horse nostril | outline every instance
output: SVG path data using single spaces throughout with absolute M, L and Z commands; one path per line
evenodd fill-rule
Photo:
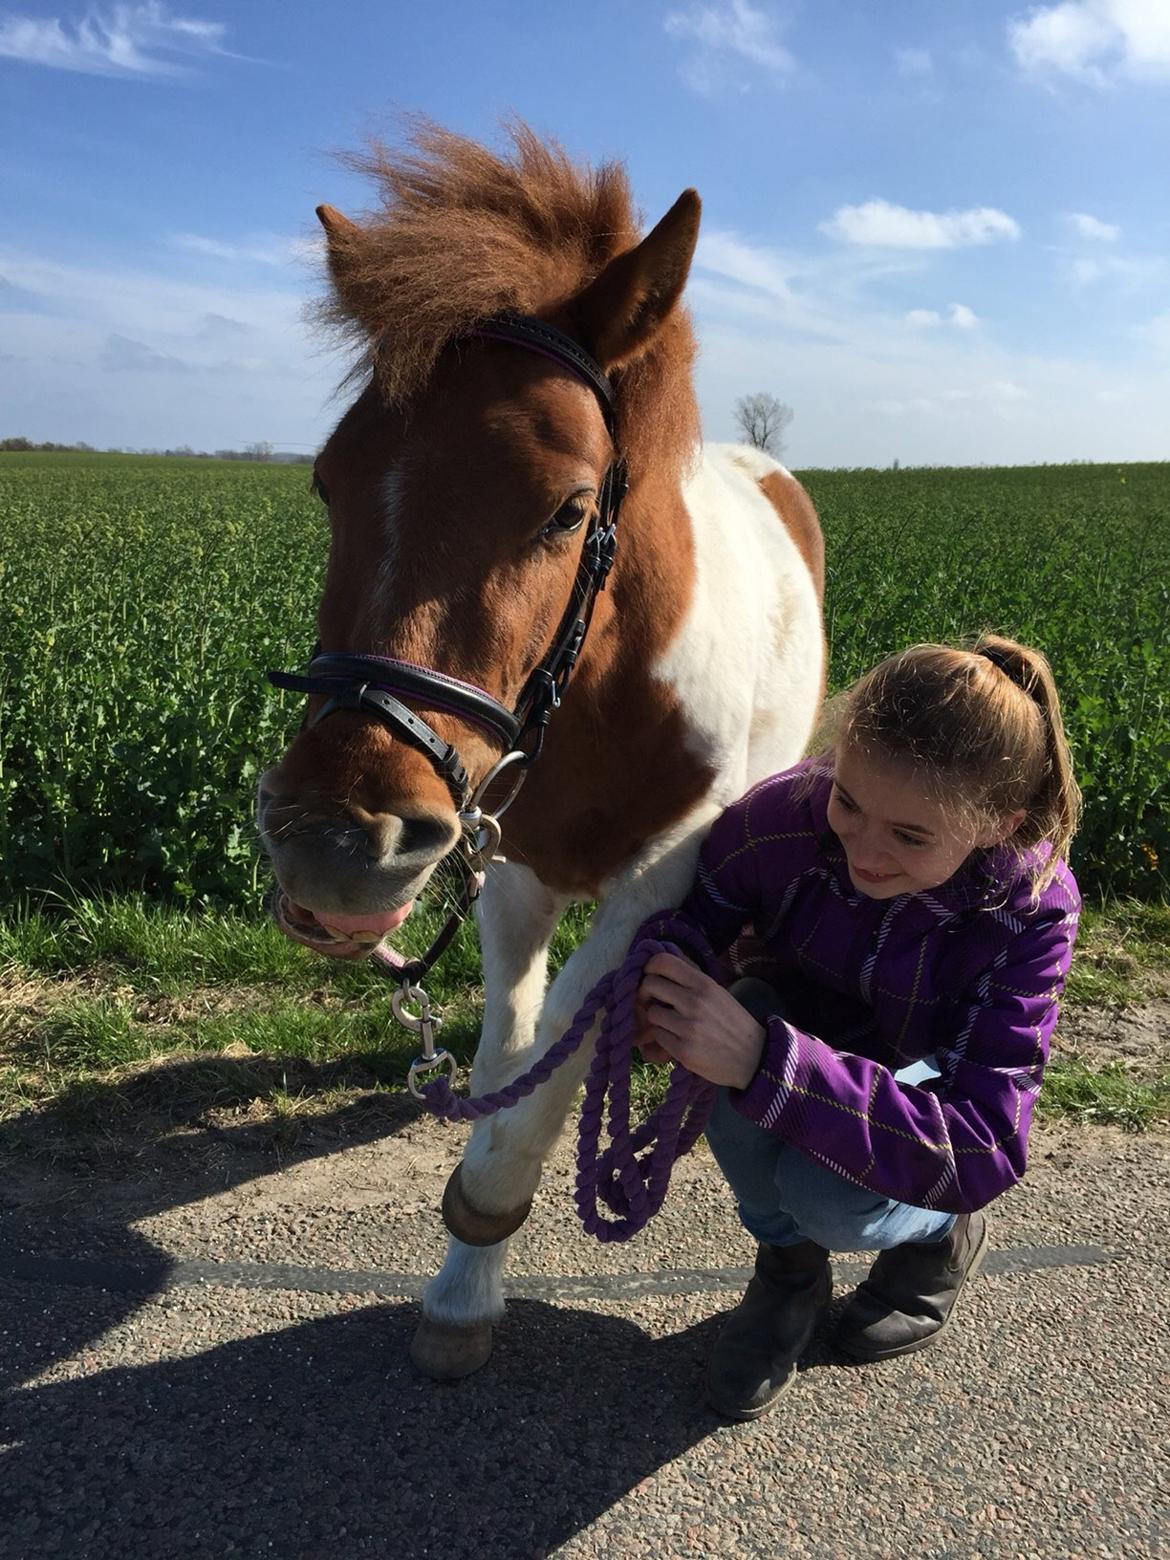
M 439 815 L 410 815 L 380 814 L 365 820 L 369 853 L 376 859 L 417 857 L 430 862 L 446 853 L 454 843 L 458 832 L 458 824 L 454 817 L 447 819 Z
M 454 815 L 449 817 L 433 814 L 402 817 L 402 833 L 399 844 L 399 852 L 408 855 L 422 855 L 436 857 L 447 852 L 456 841 L 459 831 L 459 825 Z

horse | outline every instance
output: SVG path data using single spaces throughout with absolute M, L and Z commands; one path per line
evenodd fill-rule
M 330 290 L 321 312 L 358 345 L 352 400 L 318 455 L 313 484 L 327 505 L 331 541 L 316 630 L 325 663 L 358 659 L 351 697 L 330 699 L 311 679 L 305 724 L 258 784 L 258 828 L 277 880 L 278 918 L 289 936 L 340 957 L 361 958 L 405 920 L 419 892 L 463 837 L 460 805 L 514 737 L 499 712 L 517 708 L 577 598 L 583 556 L 620 469 L 625 497 L 612 567 L 585 612 L 588 632 L 543 704 L 542 746 L 501 825 L 503 859 L 490 862 L 475 909 L 484 966 L 484 1015 L 470 1083 L 474 1093 L 501 1088 L 549 1049 L 646 918 L 686 896 L 710 821 L 757 780 L 800 759 L 824 691 L 823 543 L 815 508 L 797 479 L 763 452 L 739 445 L 703 445 L 692 377 L 696 340 L 682 296 L 698 237 L 701 200 L 691 189 L 643 236 L 622 164 L 582 165 L 520 123 L 501 152 L 426 122 L 397 153 L 378 143 L 350 161 L 374 180 L 382 205 L 358 222 L 321 205 Z M 474 1126 L 443 1200 L 448 1255 L 427 1288 L 410 1355 L 434 1379 L 458 1379 L 484 1364 L 504 1308 L 503 1270 L 509 1237 L 522 1223 L 591 1056 L 588 1043 L 527 1100 Z M 588 934 L 549 986 L 546 953 L 561 912 L 579 900 L 598 903 Z M 401 669 L 390 696 L 367 691 L 372 656 Z

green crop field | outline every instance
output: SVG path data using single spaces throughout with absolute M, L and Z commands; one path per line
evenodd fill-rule
M 65 884 L 88 891 L 140 889 L 160 898 L 207 905 L 258 905 L 266 884 L 250 823 L 254 781 L 299 720 L 299 701 L 266 686 L 265 668 L 300 664 L 309 649 L 327 534 L 323 513 L 308 493 L 305 467 L 72 454 L 0 454 L 0 893 L 10 903 Z M 829 560 L 828 611 L 835 688 L 896 647 L 921 639 L 951 639 L 991 627 L 1041 646 L 1053 661 L 1087 806 L 1073 863 L 1089 888 L 1161 898 L 1170 873 L 1170 465 L 1002 468 L 804 473 L 825 525 Z

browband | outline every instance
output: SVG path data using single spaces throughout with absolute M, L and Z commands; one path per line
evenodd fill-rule
M 616 411 L 611 383 L 594 359 L 574 339 L 550 324 L 512 312 L 506 311 L 467 332 L 469 338 L 490 340 L 524 345 L 577 374 L 596 395 L 611 439 L 616 436 Z

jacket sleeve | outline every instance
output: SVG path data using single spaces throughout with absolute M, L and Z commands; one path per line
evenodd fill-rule
M 1071 909 L 1046 912 L 1023 926 L 950 1008 L 949 1027 L 936 1038 L 941 1078 L 923 1086 L 901 1083 L 887 1066 L 834 1048 L 777 1017 L 770 1020 L 762 1064 L 748 1089 L 730 1091 L 733 1104 L 744 1115 L 858 1185 L 914 1206 L 962 1214 L 982 1208 L 1017 1181 L 1024 1172 L 1028 1133 L 1076 935 L 1078 900 Z

